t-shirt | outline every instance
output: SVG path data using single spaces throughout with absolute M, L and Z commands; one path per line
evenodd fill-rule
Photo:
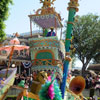
M 99 100 L 96 98 L 99 98 L 95 95 L 92 97 L 96 100 Z

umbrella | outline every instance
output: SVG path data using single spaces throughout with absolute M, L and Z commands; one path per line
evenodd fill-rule
M 18 38 L 14 38 L 14 39 L 10 40 L 10 45 L 6 45 L 6 46 L 0 47 L 0 50 L 6 50 L 8 52 L 10 51 L 10 54 L 9 54 L 9 63 L 8 63 L 7 72 L 6 72 L 6 78 L 8 73 L 8 69 L 9 69 L 10 64 L 13 55 L 14 50 L 17 50 L 20 51 L 21 50 L 27 49 L 28 50 L 29 49 L 29 46 L 25 46 L 25 45 L 19 45 L 20 44 L 20 41 L 18 40 Z M 11 50 L 11 51 L 10 50 Z
M 10 40 L 10 44 L 11 44 L 14 45 L 12 44 L 16 45 L 20 44 L 20 42 L 16 36 L 14 39 Z
M 13 48 L 11 47 L 14 47 L 14 50 L 18 50 L 19 51 L 25 49 L 29 49 L 29 46 L 21 45 L 5 45 L 7 46 L 0 47 L 0 50 L 4 50 L 9 51 Z

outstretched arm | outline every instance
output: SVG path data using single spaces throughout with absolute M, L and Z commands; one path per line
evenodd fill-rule
M 51 4 L 53 4 L 55 3 L 53 2 L 57 0 L 52 0 Z
M 40 1 L 40 3 L 43 3 L 45 1 L 41 0 Z

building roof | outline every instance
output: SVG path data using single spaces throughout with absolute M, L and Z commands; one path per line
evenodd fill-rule
M 100 71 L 100 64 L 91 64 L 93 65 L 89 65 L 88 70 Z
M 39 34 L 42 35 L 43 31 L 41 30 L 36 30 L 32 31 L 32 33 L 33 37 L 34 36 Z M 30 32 L 24 32 L 22 33 L 17 33 L 21 36 L 18 37 L 22 37 L 31 36 Z M 15 37 L 13 35 L 15 34 L 6 34 L 6 36 L 12 38 L 10 37 Z
M 43 33 L 42 30 L 34 30 L 36 31 L 32 31 L 32 35 L 41 34 Z M 24 32 L 19 34 L 21 35 L 19 36 L 29 36 L 30 35 L 31 37 L 31 33 L 29 32 Z

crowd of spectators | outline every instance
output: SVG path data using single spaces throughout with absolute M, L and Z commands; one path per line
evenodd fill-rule
M 32 84 L 33 78 L 34 78 L 32 73 L 29 77 L 29 74 L 28 76 L 25 69 L 21 74 L 16 74 L 14 85 L 18 85 L 21 81 L 22 80 L 26 81 L 25 82 L 25 85 L 28 85 L 30 87 Z
M 90 74 L 86 75 L 85 79 L 86 81 L 86 87 L 85 88 L 90 90 L 90 96 L 89 100 L 97 100 L 97 96 L 98 98 L 97 94 L 94 93 L 98 90 L 99 92 L 99 97 L 100 95 L 100 73 L 98 74 L 94 76 L 93 76 Z
M 100 91 L 100 75 L 99 74 L 95 76 L 92 76 L 90 73 L 88 76 L 87 74 L 85 78 L 86 82 L 86 89 L 94 88 L 95 89 L 99 89 Z

